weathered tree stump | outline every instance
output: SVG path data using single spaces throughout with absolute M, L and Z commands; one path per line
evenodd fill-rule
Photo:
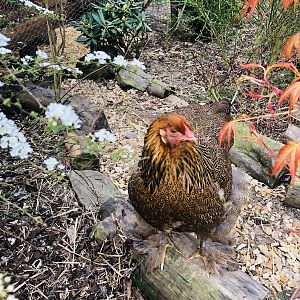
M 289 186 L 286 196 L 283 202 L 285 204 L 293 207 L 300 208 L 300 168 L 296 174 L 296 176 L 294 186 Z
M 285 204 L 291 206 L 298 208 L 300 208 L 300 166 L 299 169 L 296 175 L 294 186 L 289 186 L 288 191 L 284 201 Z M 295 142 L 300 144 L 300 127 L 290 123 L 285 133 L 286 138 L 289 140 L 294 140 Z M 299 119 L 300 115 L 298 115 Z
M 196 245 L 195 238 L 191 234 L 179 233 L 175 233 L 171 235 L 172 242 L 177 247 L 167 251 L 164 270 L 159 270 L 151 272 L 146 271 L 142 262 L 139 270 L 135 275 L 135 281 L 142 291 L 151 299 L 180 299 L 184 300 L 189 299 L 210 300 L 229 299 L 244 300 L 251 299 L 256 300 L 265 299 L 270 295 L 268 289 L 252 279 L 240 270 L 232 272 L 225 271 L 221 276 L 214 276 L 208 277 L 200 260 L 186 260 L 196 251 Z M 79 200 L 86 209 L 99 211 L 99 217 L 101 220 L 95 228 L 94 237 L 100 240 L 108 239 L 116 233 L 116 224 L 120 226 L 125 235 L 132 238 L 142 238 L 148 236 L 155 229 L 145 222 L 135 211 L 129 202 L 122 198 L 109 179 L 99 172 L 98 171 L 72 171 L 69 176 L 72 185 L 77 195 Z M 245 192 L 242 182 L 244 179 L 240 171 L 237 175 L 234 171 L 233 197 L 241 197 Z
M 281 184 L 284 180 L 286 176 L 286 172 L 280 172 L 274 176 L 271 176 L 275 158 L 270 156 L 270 154 L 266 148 L 261 144 L 259 144 L 252 139 L 252 141 L 247 138 L 241 138 L 244 137 L 249 136 L 248 124 L 244 123 L 237 123 L 237 137 L 235 140 L 234 144 L 229 153 L 232 163 L 239 167 L 243 169 L 250 175 L 254 178 L 264 183 L 270 187 L 273 188 Z M 279 149 L 284 145 L 267 137 L 263 137 L 264 142 L 268 145 L 273 149 L 275 153 L 278 153 Z

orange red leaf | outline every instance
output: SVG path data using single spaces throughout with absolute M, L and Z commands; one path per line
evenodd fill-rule
M 270 69 L 277 68 L 287 68 L 292 72 L 295 74 L 299 75 L 299 71 L 298 70 L 293 63 L 289 62 L 281 62 L 274 64 L 267 68 L 269 69 L 272 70 Z
M 281 95 L 278 101 L 278 107 L 283 103 L 285 99 L 289 98 L 289 111 L 291 111 L 299 99 L 300 97 L 300 81 L 297 81 L 293 83 L 286 88 Z
M 282 53 L 283 56 L 291 59 L 293 55 L 293 51 L 295 47 L 299 61 L 300 59 L 300 32 L 293 35 L 288 39 L 283 48 Z
M 248 12 L 249 11 L 248 17 L 246 18 L 250 19 L 255 9 L 259 2 L 259 0 L 248 0 L 247 4 L 244 7 L 241 15 L 242 19 Z
M 218 140 L 219 144 L 220 146 L 226 137 L 228 144 L 229 147 L 231 143 L 232 132 L 235 136 L 236 132 L 236 120 L 233 120 L 227 123 L 221 128 Z
M 288 7 L 289 7 L 292 2 L 294 2 L 294 12 L 296 11 L 297 3 L 298 5 L 298 0 L 282 0 L 283 6 L 285 11 L 286 11 Z
M 248 63 L 250 64 L 243 64 L 241 67 L 241 69 L 256 68 L 262 68 L 264 70 L 266 69 L 260 64 L 252 63 Z
M 272 176 L 274 175 L 287 165 L 292 179 L 292 185 L 294 185 L 296 174 L 299 165 L 300 159 L 300 144 L 297 143 L 293 141 L 288 141 L 288 143 L 281 148 L 275 160 L 274 167 L 273 166 Z

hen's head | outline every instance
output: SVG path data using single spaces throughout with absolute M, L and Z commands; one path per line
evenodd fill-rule
M 197 140 L 193 133 L 190 125 L 187 119 L 181 115 L 175 114 L 170 114 L 166 115 L 162 115 L 156 118 L 152 123 L 149 128 L 148 132 L 148 136 L 151 140 L 151 137 L 155 137 L 159 136 L 161 142 L 167 146 L 174 147 L 183 142 L 188 141 L 192 143 L 197 143 Z

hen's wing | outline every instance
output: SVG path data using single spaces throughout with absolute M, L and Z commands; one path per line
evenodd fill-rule
M 221 147 L 218 144 L 218 139 L 219 133 L 223 125 L 230 120 L 230 102 L 222 101 L 206 105 L 192 104 L 187 107 L 180 109 L 177 112 L 185 116 L 189 121 L 198 140 L 199 148 L 203 156 L 206 157 L 214 162 L 214 176 L 215 180 L 225 192 L 225 202 L 230 199 L 232 180 L 231 164 L 229 160 L 228 152 L 233 143 L 233 137 L 229 147 L 227 142 L 224 142 Z
M 230 103 L 226 101 L 221 101 L 210 104 L 204 105 L 196 104 L 198 103 L 191 104 L 187 107 L 179 109 L 177 112 L 185 116 L 189 121 L 192 127 L 195 134 L 200 142 L 212 142 L 214 146 L 218 144 L 218 139 L 219 133 L 222 127 L 225 123 L 230 121 Z M 231 144 L 231 146 L 233 142 L 233 138 Z

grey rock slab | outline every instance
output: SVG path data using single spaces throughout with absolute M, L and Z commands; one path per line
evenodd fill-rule
M 70 171 L 69 177 L 72 187 L 76 194 L 80 203 L 85 207 L 85 209 L 94 211 L 99 209 L 102 204 L 109 198 L 117 198 L 121 197 L 121 194 L 109 178 L 97 171 L 91 170 L 85 170 L 81 171 Z
M 119 85 L 124 88 L 135 88 L 141 91 L 146 91 L 151 79 L 152 78 L 148 75 L 142 70 L 137 66 L 127 65 L 126 67 L 121 69 L 117 74 L 116 78 Z
M 284 204 L 297 208 L 300 208 L 300 168 L 299 170 L 296 174 L 296 176 L 294 186 L 290 185 L 288 189 L 287 194 L 283 202 L 284 202 Z
M 300 127 L 297 126 L 293 124 L 289 124 L 287 129 L 285 133 L 286 138 L 290 140 L 294 140 L 295 142 L 300 143 Z
M 165 101 L 179 108 L 186 107 L 190 104 L 186 101 L 175 95 L 169 95 L 169 96 L 165 98 Z
M 272 171 L 275 158 L 271 157 L 267 149 L 261 144 L 259 144 L 252 140 L 252 141 L 247 138 L 240 138 L 249 136 L 248 124 L 244 123 L 237 123 L 237 137 L 234 144 L 229 153 L 230 158 L 233 164 L 243 169 L 250 175 L 254 178 L 266 184 L 270 187 L 273 188 L 277 186 L 281 183 L 282 176 L 284 176 L 282 172 L 280 172 L 274 176 L 271 176 Z M 267 137 L 263 137 L 265 143 L 273 149 L 276 154 L 283 145 L 282 144 Z

